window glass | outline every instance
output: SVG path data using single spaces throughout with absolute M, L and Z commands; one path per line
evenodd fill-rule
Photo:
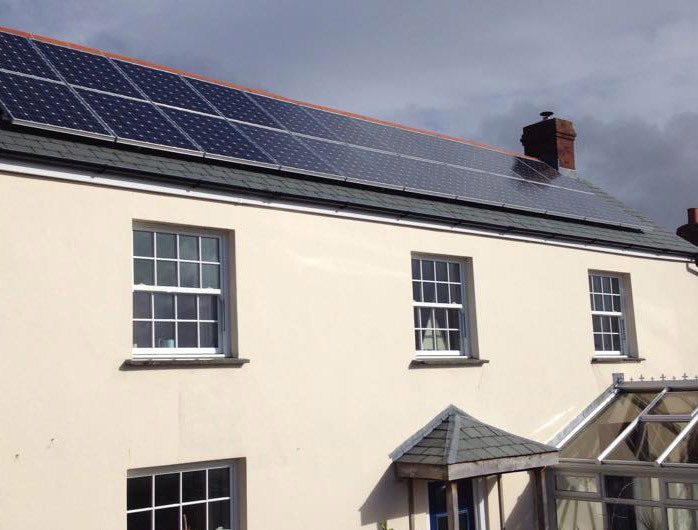
M 447 260 L 414 258 L 412 262 L 412 288 L 415 305 L 414 329 L 415 333 L 415 347 L 420 354 L 444 355 L 461 355 L 466 345 L 465 336 L 465 308 L 463 304 L 461 263 Z
M 667 508 L 668 530 L 698 530 L 698 513 L 696 510 L 679 508 Z
M 448 530 L 448 521 L 446 497 L 447 491 L 447 483 L 443 482 L 430 482 L 428 485 L 428 495 L 430 526 L 430 530 Z M 458 509 L 460 528 L 466 530 L 475 528 L 474 521 L 474 502 L 472 485 L 472 481 L 467 479 L 457 481 L 458 501 Z
M 655 393 L 643 392 L 639 393 L 622 393 L 611 402 L 609 406 L 587 425 L 569 442 L 561 449 L 560 456 L 564 458 L 596 459 L 603 450 L 645 409 L 656 395 Z
M 687 424 L 686 422 L 639 422 L 635 428 L 628 434 L 608 456 L 607 460 L 622 460 L 651 462 L 657 459 Z
M 662 529 L 662 512 L 661 508 L 624 504 L 607 504 L 607 508 L 609 517 L 609 530 L 658 530 Z
M 560 475 L 556 475 L 555 480 L 557 490 L 575 492 L 594 493 L 598 493 L 596 476 L 582 476 Z
M 624 328 L 622 308 L 622 281 L 619 277 L 597 274 L 590 274 L 589 279 L 593 337 L 595 351 L 604 354 L 619 354 L 624 353 Z
M 679 391 L 675 392 L 667 392 L 662 398 L 649 412 L 649 414 L 656 415 L 690 415 L 698 406 L 698 392 L 692 391 Z
M 689 433 L 684 437 L 667 457 L 666 462 L 671 463 L 679 463 L 698 464 L 698 431 L 694 426 Z
M 556 510 L 558 530 L 605 530 L 604 525 L 603 511 L 601 502 L 575 500 L 558 498 L 556 501 Z
M 652 477 L 642 477 L 614 476 L 610 475 L 604 477 L 607 497 L 622 499 L 651 500 L 660 501 L 659 479 Z
M 669 482 L 667 484 L 667 495 L 669 499 L 690 500 L 698 500 L 698 483 L 691 483 Z

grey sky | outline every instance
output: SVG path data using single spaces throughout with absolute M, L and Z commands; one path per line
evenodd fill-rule
M 201 0 L 197 2 L 154 0 L 58 1 L 0 0 L 1 24 L 128 55 L 297 98 L 518 150 L 521 127 L 537 119 L 539 110 L 554 110 L 558 116 L 573 120 L 577 130 L 578 168 L 581 174 L 671 229 L 685 222 L 685 208 L 698 205 L 698 3 L 693 0 L 562 0 L 304 0 L 295 2 L 263 0 Z

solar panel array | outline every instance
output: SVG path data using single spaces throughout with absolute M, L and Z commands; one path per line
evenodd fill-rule
M 277 99 L 102 55 L 0 32 L 0 104 L 14 124 L 39 127 L 172 151 L 382 187 L 525 210 L 616 225 L 641 226 L 641 220 L 597 194 L 585 181 L 561 174 L 542 162 L 448 139 Z

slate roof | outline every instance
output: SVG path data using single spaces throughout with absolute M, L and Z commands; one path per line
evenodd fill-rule
M 511 434 L 498 428 L 486 424 L 472 417 L 454 405 L 450 405 L 428 424 L 414 435 L 390 455 L 394 462 L 401 463 L 437 465 L 448 465 L 511 457 L 523 457 L 558 452 L 554 447 Z
M 87 140 L 60 137 L 38 131 L 26 132 L 2 125 L 0 129 L 0 156 L 49 161 L 68 166 L 114 172 L 160 181 L 183 183 L 205 189 L 227 190 L 233 194 L 325 205 L 371 213 L 384 213 L 408 219 L 446 223 L 459 226 L 567 242 L 668 254 L 688 257 L 698 255 L 698 248 L 628 208 L 601 190 L 596 191 L 645 221 L 652 229 L 644 231 L 627 228 L 613 227 L 484 205 L 466 204 L 443 198 L 426 198 L 399 191 L 363 187 L 357 184 L 342 183 L 276 171 L 221 163 L 211 160 L 185 158 L 132 147 L 100 144 Z

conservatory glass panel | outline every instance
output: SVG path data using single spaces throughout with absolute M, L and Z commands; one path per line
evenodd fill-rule
M 640 392 L 638 393 L 622 393 L 595 419 L 581 430 L 565 447 L 561 449 L 560 456 L 564 458 L 596 459 L 601 452 L 643 411 L 656 396 L 656 392 Z
M 659 479 L 654 477 L 636 477 L 605 475 L 606 496 L 611 498 L 626 499 L 647 500 L 660 501 L 660 492 Z
M 558 530 L 576 530 L 580 529 L 589 530 L 604 530 L 604 525 L 602 505 L 600 502 L 586 501 L 567 499 L 556 499 L 556 509 L 558 526 Z
M 557 475 L 555 478 L 556 488 L 561 491 L 592 493 L 598 493 L 596 476 L 583 476 L 561 475 Z
M 618 445 L 608 456 L 606 460 L 619 460 L 651 462 L 656 460 L 683 429 L 687 423 L 683 422 L 640 422 Z
M 692 391 L 682 391 L 680 392 L 668 392 L 663 397 L 648 413 L 652 415 L 690 415 L 698 406 L 698 392 Z
M 698 430 L 694 427 L 678 444 L 668 456 L 665 462 L 669 463 L 698 464 Z
M 662 527 L 662 512 L 661 508 L 624 504 L 608 504 L 607 506 L 609 521 L 609 530 L 660 530 Z M 580 529 L 585 528 L 580 525 Z
M 667 510 L 668 526 L 668 530 L 698 530 L 697 517 L 697 512 L 691 509 L 675 508 L 670 508 Z

